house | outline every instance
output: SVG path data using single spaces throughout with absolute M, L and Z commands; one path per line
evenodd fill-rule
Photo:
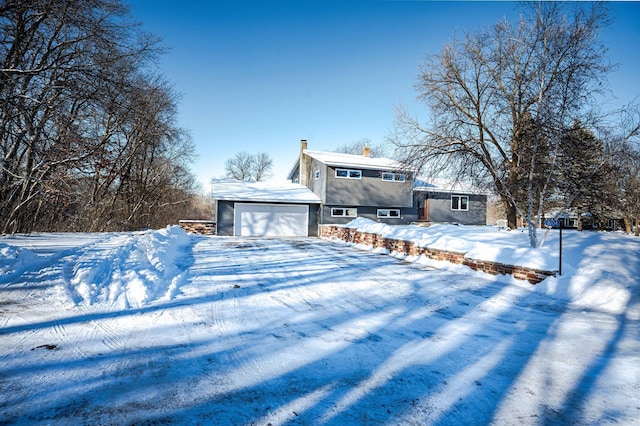
M 223 236 L 278 236 L 282 237 L 317 236 L 318 228 L 318 216 L 320 200 L 311 190 L 298 184 L 284 183 L 247 182 L 231 180 L 213 181 L 212 188 L 212 199 L 215 204 L 217 223 L 217 234 Z
M 298 157 L 288 176 L 291 183 L 242 182 L 225 180 L 214 182 L 212 186 L 212 198 L 216 206 L 217 234 L 225 236 L 318 236 L 318 224 L 346 224 L 358 216 L 393 225 L 404 225 L 420 221 L 435 223 L 454 223 L 474 225 L 486 224 L 487 195 L 475 188 L 433 180 L 414 179 L 414 171 L 397 161 L 386 158 L 372 158 L 368 147 L 359 155 L 308 150 L 307 140 L 302 140 Z
M 417 209 L 418 221 L 436 223 L 452 223 L 468 225 L 485 225 L 487 221 L 487 193 L 468 184 L 440 179 L 433 179 L 415 178 L 413 190 L 413 200 Z
M 409 224 L 413 222 L 452 223 L 471 225 L 485 225 L 487 218 L 487 193 L 469 185 L 437 179 L 414 178 L 414 172 L 401 163 L 387 158 L 372 158 L 367 147 L 361 155 L 325 152 L 308 150 L 307 141 L 301 140 L 300 154 L 287 178 L 292 181 L 307 187 L 317 195 L 321 201 L 319 220 L 319 224 L 344 224 L 356 217 L 363 217 L 393 225 Z
M 413 203 L 413 174 L 401 163 L 391 159 L 370 157 L 370 150 L 366 147 L 362 155 L 324 152 L 307 150 L 307 140 L 301 140 L 299 156 L 289 174 L 288 179 L 310 189 L 320 200 L 318 224 L 344 224 L 359 216 L 390 224 L 407 224 L 417 220 L 417 211 Z
M 624 220 L 620 214 L 613 218 L 600 218 L 589 212 L 582 212 L 579 219 L 577 213 L 574 208 L 567 211 L 560 211 L 556 209 L 551 209 L 542 216 L 542 223 L 545 224 L 546 220 L 553 218 L 561 225 L 563 229 L 596 230 L 616 231 L 625 229 Z

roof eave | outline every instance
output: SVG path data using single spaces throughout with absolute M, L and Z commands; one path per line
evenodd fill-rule
M 294 175 L 296 171 L 299 167 L 300 162 L 300 158 L 298 157 L 290 171 L 287 176 L 287 179 L 293 181 L 294 179 Z

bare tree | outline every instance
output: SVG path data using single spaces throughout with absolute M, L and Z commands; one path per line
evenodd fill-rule
M 607 143 L 604 149 L 611 160 L 608 169 L 610 173 L 606 176 L 607 190 L 612 195 L 604 200 L 605 207 L 617 217 L 622 217 L 626 233 L 630 233 L 635 226 L 635 236 L 640 236 L 640 124 L 640 108 L 635 107 L 624 112 L 621 126 L 616 127 L 615 131 L 607 133 Z
M 607 73 L 612 68 L 605 58 L 606 47 L 597 39 L 600 29 L 610 22 L 603 4 L 578 5 L 542 2 L 532 6 L 516 25 L 501 20 L 492 29 L 469 34 L 461 41 L 456 40 L 444 46 L 440 53 L 430 55 L 422 66 L 418 86 L 420 97 L 430 108 L 432 122 L 425 126 L 405 111 L 400 111 L 392 140 L 403 153 L 405 160 L 415 166 L 458 176 L 463 175 L 479 184 L 488 184 L 501 198 L 506 207 L 509 227 L 516 227 L 518 214 L 526 218 L 529 230 L 530 244 L 535 247 L 538 243 L 536 230 L 545 200 L 553 190 L 553 170 L 556 166 L 559 142 L 564 131 L 575 119 L 588 116 L 589 108 L 605 86 Z
M 335 152 L 351 154 L 358 155 L 362 155 L 365 148 L 370 148 L 370 157 L 388 157 L 387 148 L 384 144 L 380 144 L 372 145 L 371 140 L 367 138 L 356 140 L 356 141 L 338 146 L 335 150 Z
M 166 84 L 148 71 L 149 62 L 161 51 L 155 37 L 145 33 L 129 19 L 127 7 L 118 0 L 57 0 L 28 2 L 7 0 L 0 2 L 0 204 L 0 230 L 7 232 L 42 230 L 122 229 L 152 225 L 159 210 L 168 205 L 165 197 L 180 191 L 188 192 L 193 183 L 185 166 L 192 154 L 191 140 L 175 123 L 175 96 Z M 171 176 L 185 177 L 179 181 Z
M 253 162 L 253 156 L 246 152 L 239 152 L 225 162 L 225 167 L 226 177 L 242 181 L 248 180 L 252 180 Z
M 269 177 L 273 166 L 273 162 L 269 155 L 265 152 L 261 152 L 257 154 L 250 154 L 246 152 L 239 152 L 225 162 L 225 169 L 226 177 L 242 181 L 262 181 Z
M 260 181 L 265 180 L 271 176 L 271 172 L 273 165 L 273 161 L 270 157 L 266 152 L 261 152 L 253 156 L 253 170 L 252 170 L 254 181 Z

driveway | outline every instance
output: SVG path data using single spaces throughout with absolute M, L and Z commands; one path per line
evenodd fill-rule
M 632 423 L 640 410 L 639 389 L 633 383 L 639 346 L 637 323 L 629 324 L 614 315 L 597 312 L 574 311 L 556 300 L 476 274 L 458 274 L 404 262 L 390 256 L 364 252 L 341 243 L 315 239 L 253 239 L 194 237 L 178 261 L 186 273 L 175 296 L 136 307 L 124 308 L 106 304 L 85 305 L 75 302 L 64 291 L 64 281 L 78 256 L 115 246 L 101 241 L 64 252 L 51 261 L 26 270 L 3 285 L 0 324 L 0 413 L 7 423 L 104 424 L 298 424 L 302 425 L 389 424 L 559 424 Z

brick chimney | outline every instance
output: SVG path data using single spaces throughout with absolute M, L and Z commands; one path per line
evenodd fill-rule
M 308 146 L 307 140 L 303 139 L 300 142 L 300 147 L 299 170 L 299 183 L 304 186 L 308 186 L 309 181 L 308 174 L 308 156 L 304 156 L 304 150 L 306 150 Z
M 363 151 L 362 155 L 365 157 L 370 157 L 371 153 L 371 148 L 367 146 L 366 145 L 363 149 Z

